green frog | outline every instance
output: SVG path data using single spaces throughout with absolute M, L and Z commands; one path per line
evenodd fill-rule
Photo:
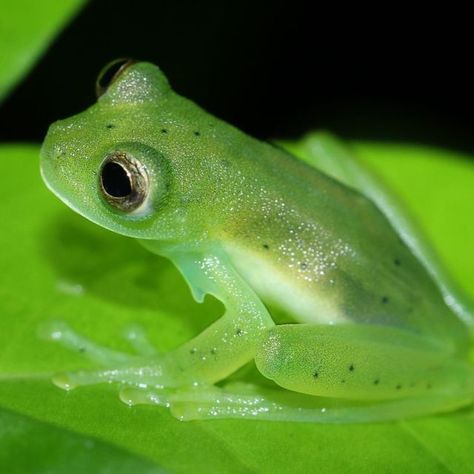
M 136 331 L 131 338 L 139 355 L 124 354 L 95 344 L 60 322 L 50 324 L 45 335 L 74 350 L 80 350 L 103 366 L 97 370 L 56 374 L 54 382 L 65 390 L 89 384 L 117 382 L 122 385 L 121 399 L 129 404 L 149 403 L 165 406 L 179 419 L 243 418 L 335 423 L 383 421 L 451 410 L 470 404 L 474 395 L 474 371 L 467 355 L 473 320 L 469 305 L 461 301 L 432 253 L 396 201 L 339 141 L 324 133 L 308 137 L 309 154 L 304 161 L 273 145 L 253 138 L 202 110 L 199 106 L 175 93 L 159 68 L 147 62 L 118 60 L 105 67 L 97 82 L 98 102 L 85 111 L 50 126 L 41 153 L 41 172 L 46 185 L 61 200 L 84 217 L 116 233 L 136 238 L 150 251 L 170 259 L 186 279 L 197 303 L 211 294 L 225 305 L 224 314 L 194 339 L 164 354 L 150 344 L 144 331 Z M 253 360 L 262 376 L 272 381 L 272 387 L 226 381 L 229 376 Z M 267 305 L 280 308 L 292 317 L 294 324 L 275 324 Z

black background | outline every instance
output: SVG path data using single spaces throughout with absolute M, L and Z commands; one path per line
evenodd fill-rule
M 415 12 L 413 5 L 387 4 L 362 11 L 359 4 L 351 9 L 343 4 L 332 4 L 332 11 L 319 2 L 177 1 L 113 1 L 97 0 L 91 2 L 62 33 L 23 83 L 19 85 L 0 110 L 0 141 L 41 141 L 50 122 L 80 112 L 94 101 L 94 80 L 102 66 L 115 57 L 129 56 L 154 62 L 164 70 L 176 91 L 192 99 L 216 115 L 261 138 L 298 137 L 310 129 L 327 128 L 346 138 L 415 142 L 474 152 L 474 100 L 472 75 L 471 24 L 463 25 L 463 12 L 452 12 L 445 6 Z

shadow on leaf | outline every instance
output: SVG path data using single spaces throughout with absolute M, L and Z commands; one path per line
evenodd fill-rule
M 44 236 L 41 240 L 46 258 L 57 273 L 59 282 L 66 283 L 72 288 L 77 288 L 118 305 L 127 306 L 132 310 L 138 308 L 166 313 L 184 318 L 197 333 L 214 321 L 223 312 L 221 303 L 209 295 L 203 304 L 199 304 L 194 301 L 184 279 L 170 261 L 149 252 L 133 239 L 112 233 L 68 212 L 60 212 L 54 220 L 45 224 Z

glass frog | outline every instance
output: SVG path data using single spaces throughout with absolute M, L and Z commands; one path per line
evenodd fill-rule
M 195 338 L 171 351 L 162 354 L 149 343 L 143 330 L 130 335 L 138 355 L 120 353 L 101 346 L 79 335 L 64 323 L 52 323 L 45 335 L 69 348 L 82 351 L 101 366 L 95 371 L 80 371 L 55 375 L 54 382 L 64 389 L 105 382 L 121 384 L 120 398 L 128 404 L 146 403 L 167 406 L 178 419 L 242 418 L 336 423 L 383 421 L 452 410 L 472 403 L 474 392 L 474 372 L 468 356 L 473 311 L 462 299 L 413 224 L 395 200 L 343 145 L 327 134 L 313 134 L 306 139 L 307 154 L 304 161 L 271 144 L 257 140 L 209 114 L 190 101 L 176 94 L 159 68 L 147 62 L 118 60 L 105 67 L 97 82 L 98 102 L 79 114 L 51 125 L 41 151 L 41 173 L 49 189 L 76 212 L 113 232 L 136 238 L 150 251 L 170 259 L 186 279 L 197 302 L 212 294 L 225 305 L 224 314 Z M 225 381 L 228 377 L 252 360 L 269 386 Z M 294 324 L 275 324 L 266 304 L 282 309 L 294 319 Z

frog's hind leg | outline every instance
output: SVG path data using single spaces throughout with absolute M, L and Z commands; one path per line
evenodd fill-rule
M 390 413 L 397 413 L 400 418 L 426 412 L 448 410 L 471 403 L 474 395 L 474 371 L 467 361 L 459 359 L 448 350 L 428 339 L 394 328 L 370 325 L 342 325 L 328 326 L 306 325 L 280 325 L 269 330 L 256 356 L 257 367 L 264 375 L 283 387 L 301 393 L 352 401 L 367 401 L 379 410 L 390 407 Z
M 345 400 L 316 397 L 293 392 L 266 388 L 251 384 L 234 383 L 220 388 L 213 386 L 196 389 L 180 390 L 173 392 L 149 389 L 126 388 L 121 391 L 121 400 L 130 405 L 150 404 L 163 406 L 170 409 L 172 415 L 182 421 L 231 418 L 276 421 L 328 423 L 365 423 L 395 420 L 454 410 L 466 404 L 466 396 L 446 395 L 439 394 L 428 397 L 418 397 L 394 400 L 369 401 Z
M 406 209 L 400 205 L 400 199 L 392 193 L 383 180 L 360 162 L 355 151 L 331 134 L 327 132 L 310 133 L 295 145 L 290 143 L 284 145 L 304 162 L 354 189 L 372 201 L 384 214 L 416 257 L 421 261 L 438 284 L 447 305 L 469 326 L 474 338 L 474 302 L 458 285 L 447 272 L 441 262 L 437 253 L 430 244 L 425 234 Z
M 352 150 L 340 140 L 328 132 L 323 131 L 309 134 L 295 144 L 291 143 L 285 143 L 284 146 L 297 157 L 311 166 L 343 183 L 348 186 L 357 190 L 368 197 L 372 199 L 373 191 L 372 187 L 377 186 L 377 182 L 367 169 L 359 163 L 358 159 Z
M 257 366 L 263 374 L 288 390 L 274 389 L 247 384 L 230 383 L 221 388 L 213 386 L 179 389 L 173 392 L 128 388 L 122 391 L 121 399 L 129 404 L 155 404 L 169 407 L 173 415 L 182 420 L 228 418 L 244 418 L 269 420 L 330 423 L 357 423 L 393 420 L 453 410 L 471 403 L 474 395 L 474 375 L 472 367 L 458 360 L 442 348 L 423 339 L 392 328 L 369 326 L 317 326 L 300 324 L 277 326 L 267 331 L 256 357 Z

